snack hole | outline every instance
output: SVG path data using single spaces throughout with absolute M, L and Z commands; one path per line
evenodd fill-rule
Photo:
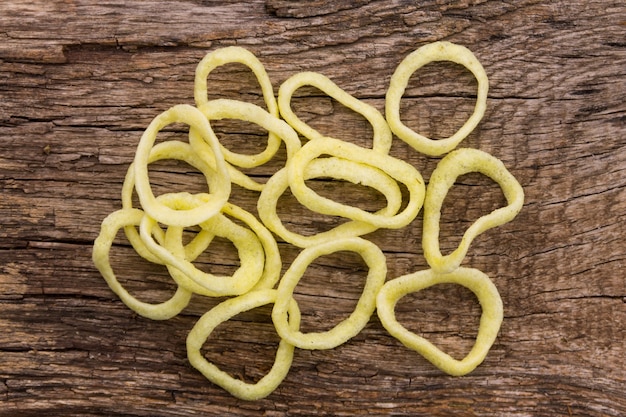
M 229 62 L 213 69 L 209 74 L 207 78 L 207 96 L 209 100 L 221 98 L 234 99 L 239 100 L 258 105 L 265 109 L 267 109 L 260 86 L 255 75 L 249 67 L 239 62 Z M 219 89 L 213 88 L 211 86 L 219 86 Z
M 300 308 L 302 318 L 300 329 L 301 333 L 318 332 L 325 332 L 337 325 L 354 311 L 363 291 L 368 273 L 368 267 L 358 253 L 347 251 L 339 251 L 334 253 L 318 257 L 309 265 L 295 288 L 293 296 Z
M 348 219 L 337 216 L 331 216 L 318 213 L 307 208 L 298 202 L 288 188 L 279 198 L 277 206 L 277 213 L 284 225 L 289 231 L 300 234 L 304 236 L 312 236 L 332 229 L 348 221 Z
M 271 318 L 272 303 L 239 313 L 228 320 L 219 324 L 212 332 L 202 346 L 201 353 L 208 362 L 213 364 L 234 378 L 250 384 L 256 383 L 263 377 L 268 374 L 274 364 L 280 339 L 275 330 Z
M 482 174 L 473 172 L 459 176 L 454 184 L 448 191 L 443 203 L 441 212 L 439 241 L 442 254 L 447 255 L 458 247 L 464 232 L 479 218 L 490 213 L 494 210 L 506 205 L 507 203 L 500 187 L 496 182 Z M 473 252 L 480 246 L 481 236 L 477 236 L 472 247 Z
M 208 193 L 210 190 L 205 177 L 201 172 L 183 161 L 172 159 L 164 159 L 152 162 L 148 166 L 148 174 L 153 194 L 156 196 L 171 192 L 177 192 L 181 190 L 191 193 Z M 138 199 L 133 207 L 140 207 Z
M 266 183 L 271 176 L 286 165 L 287 157 L 287 152 L 284 142 L 282 142 L 277 152 L 269 161 L 254 168 L 248 168 L 238 167 L 237 169 L 254 180 L 262 184 Z M 244 149 L 242 153 L 251 154 L 262 151 L 267 144 L 267 132 L 265 132 L 265 136 L 260 136 L 255 139 L 258 143 L 258 149 L 255 144 L 255 150 Z M 245 189 L 234 184 L 233 190 L 238 189 L 245 191 Z M 240 151 L 238 148 L 230 148 L 233 150 Z
M 430 62 L 418 69 L 410 78 L 400 103 L 400 118 L 405 125 L 414 131 L 433 140 L 450 137 L 458 130 L 473 113 L 475 104 L 478 84 L 472 73 L 461 65 L 446 61 Z
M 408 330 L 426 339 L 457 360 L 461 360 L 467 355 L 474 345 L 480 322 L 481 312 L 480 304 L 472 291 L 462 286 L 453 284 L 437 284 L 422 290 L 407 294 L 398 301 L 395 309 L 396 319 Z
M 154 304 L 164 302 L 170 299 L 175 292 L 177 287 L 168 272 L 165 266 L 156 264 L 148 261 L 137 254 L 133 247 L 129 245 L 122 229 L 117 234 L 109 254 L 111 265 L 118 281 L 131 295 L 141 301 Z
M 320 178 L 304 181 L 307 186 L 321 196 L 345 205 L 360 208 L 371 213 L 375 212 L 382 209 L 387 206 L 387 201 L 382 193 L 370 187 L 359 184 L 354 184 L 348 181 L 320 177 Z M 403 201 L 404 205 L 407 202 Z
M 233 243 L 229 240 L 219 236 L 215 236 L 207 249 L 200 254 L 193 262 L 194 266 L 203 272 L 221 276 L 232 276 L 241 265 L 238 252 Z
M 345 106 L 316 87 L 310 86 L 303 86 L 294 93 L 291 100 L 291 106 L 294 113 L 304 122 L 323 136 L 327 136 L 353 143 L 366 148 L 371 148 L 373 144 L 372 140 L 374 131 L 372 126 L 364 116 Z

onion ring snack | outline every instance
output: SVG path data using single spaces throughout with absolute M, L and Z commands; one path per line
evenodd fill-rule
M 95 265 L 113 292 L 132 310 L 141 316 L 155 320 L 164 320 L 174 317 L 187 306 L 191 298 L 192 293 L 179 285 L 175 293 L 168 301 L 153 304 L 140 301 L 129 293 L 119 282 L 111 266 L 109 255 L 112 244 L 118 231 L 125 226 L 137 226 L 145 216 L 144 212 L 138 209 L 121 209 L 110 214 L 102 221 L 100 232 L 93 245 L 92 259 Z M 163 240 L 163 236 L 160 232 L 158 240 Z M 162 231 L 157 228 L 155 232 Z
M 301 349 L 331 349 L 342 344 L 359 333 L 367 323 L 375 309 L 376 295 L 384 283 L 387 271 L 386 259 L 382 251 L 374 244 L 362 238 L 355 238 L 339 239 L 306 248 L 296 258 L 280 280 L 277 290 L 278 292 L 272 313 L 272 319 L 279 335 L 290 343 Z M 358 253 L 363 259 L 369 268 L 363 292 L 354 310 L 349 317 L 345 319 L 328 331 L 303 333 L 296 329 L 290 322 L 288 312 L 295 288 L 309 265 L 318 257 L 339 251 L 350 251 Z
M 442 41 L 424 45 L 410 54 L 399 64 L 391 78 L 386 97 L 385 111 L 387 123 L 394 134 L 407 143 L 417 151 L 430 156 L 439 156 L 452 150 L 477 126 L 485 113 L 488 88 L 488 78 L 484 69 L 471 51 L 463 46 Z M 424 65 L 436 61 L 450 61 L 461 65 L 471 71 L 478 83 L 477 98 L 473 113 L 460 129 L 449 138 L 434 140 L 417 133 L 402 123 L 400 116 L 400 102 L 412 74 Z
M 217 326 L 238 314 L 261 306 L 276 302 L 278 295 L 277 291 L 272 289 L 252 291 L 240 296 L 222 302 L 203 315 L 194 326 L 188 335 L 186 340 L 188 360 L 192 366 L 198 370 L 209 380 L 223 388 L 234 396 L 244 400 L 257 400 L 265 397 L 275 390 L 287 375 L 291 366 L 295 347 L 283 339 L 279 343 L 274 363 L 270 371 L 257 382 L 253 384 L 242 381 L 233 377 L 208 361 L 202 354 L 200 350 L 205 342 Z M 292 301 L 288 304 L 289 326 L 291 330 L 298 330 L 300 323 L 300 314 L 296 302 Z
M 135 188 L 143 210 L 151 217 L 160 222 L 169 225 L 185 227 L 199 224 L 210 218 L 219 212 L 228 199 L 231 191 L 231 183 L 226 164 L 218 142 L 205 116 L 197 108 L 187 105 L 176 105 L 154 118 L 142 136 L 138 145 L 133 164 L 135 184 Z M 215 162 L 215 173 L 217 180 L 211 183 L 215 185 L 211 191 L 211 198 L 201 205 L 188 210 L 174 210 L 158 202 L 152 191 L 148 175 L 148 167 L 151 150 L 154 145 L 158 131 L 164 127 L 175 122 L 181 122 L 190 126 L 190 132 L 196 130 L 209 145 L 212 151 Z
M 293 194 L 301 204 L 313 211 L 329 215 L 335 215 L 367 223 L 380 228 L 402 228 L 414 220 L 422 206 L 425 194 L 425 185 L 420 173 L 411 165 L 397 158 L 358 146 L 354 144 L 329 137 L 325 137 L 310 141 L 301 148 L 287 164 L 289 185 Z M 409 192 L 409 200 L 405 208 L 399 213 L 392 215 L 385 215 L 378 213 L 371 213 L 359 208 L 342 204 L 321 196 L 311 189 L 305 183 L 305 171 L 308 164 L 322 155 L 328 155 L 353 161 L 379 169 L 392 178 L 406 186 Z M 329 172 L 329 177 L 334 174 Z
M 349 221 L 339 225 L 330 230 L 307 236 L 287 230 L 277 213 L 278 198 L 289 188 L 287 170 L 283 168 L 272 176 L 259 196 L 257 207 L 260 218 L 267 227 L 287 242 L 299 247 L 304 248 L 338 238 L 358 236 L 376 231 L 377 227 L 365 222 Z M 308 164 L 305 171 L 305 179 L 316 178 L 331 175 L 335 178 L 370 187 L 378 191 L 386 197 L 387 205 L 376 213 L 382 215 L 394 215 L 399 209 L 402 202 L 401 190 L 395 181 L 377 168 L 344 159 L 331 157 L 315 159 Z
M 256 234 L 250 230 L 236 224 L 220 213 L 209 220 L 200 224 L 202 228 L 215 235 L 227 238 L 234 244 L 238 251 L 241 265 L 232 276 L 220 276 L 207 273 L 200 270 L 184 257 L 184 249 L 181 244 L 180 249 L 174 253 L 170 250 L 171 242 L 168 247 L 160 245 L 153 239 L 151 231 L 157 226 L 156 220 L 145 215 L 140 224 L 140 235 L 145 245 L 166 264 L 179 270 L 194 282 L 205 289 L 202 293 L 206 295 L 210 294 L 216 296 L 240 295 L 250 290 L 260 279 L 263 273 L 265 255 L 261 244 Z M 162 194 L 158 199 L 160 203 L 167 207 L 184 210 L 200 206 L 210 199 L 210 195 L 193 195 L 186 193 L 170 194 Z M 184 285 L 187 281 L 182 281 L 178 283 Z
M 256 283 L 250 290 L 273 288 L 279 279 L 282 266 L 280 254 L 277 243 L 270 231 L 265 228 L 252 214 L 231 203 L 227 203 L 223 208 L 222 213 L 246 224 L 255 235 L 254 240 L 258 239 L 262 247 L 263 261 L 263 270 Z M 220 235 L 225 237 L 234 236 L 245 231 L 239 229 L 241 227 L 224 217 L 224 220 L 215 223 L 211 220 L 202 225 L 202 229 L 194 240 L 183 247 L 182 240 L 183 229 L 176 227 L 168 227 L 163 246 L 176 257 L 192 261 L 198 257 L 208 246 L 209 242 L 193 245 L 203 233 L 211 236 Z M 168 264 L 168 270 L 177 283 L 197 294 L 214 297 L 223 295 L 210 289 L 211 285 L 204 285 L 205 278 L 200 270 L 190 268 L 193 272 L 191 276 Z M 246 256 L 256 259 L 256 263 L 260 261 L 258 248 L 256 252 L 249 250 L 240 253 L 240 257 Z M 245 274 L 252 274 L 246 277 L 253 278 L 252 271 L 240 272 L 238 276 Z M 236 275 L 227 279 L 238 279 Z M 197 283 L 201 278 L 203 283 Z M 212 279 L 208 275 L 206 279 Z M 254 274 L 259 273 L 255 270 Z
M 299 88 L 306 85 L 312 86 L 317 88 L 346 107 L 363 116 L 371 125 L 373 129 L 373 149 L 384 154 L 389 152 L 392 142 L 392 134 L 382 114 L 373 107 L 347 93 L 324 75 L 313 72 L 301 72 L 292 76 L 281 84 L 278 94 L 278 104 L 282 118 L 307 139 L 312 140 L 325 137 L 323 135 L 299 119 L 291 108 L 291 100 L 294 92 Z
M 502 302 L 496 287 L 487 275 L 476 269 L 466 268 L 461 267 L 450 273 L 440 274 L 431 269 L 418 272 L 393 279 L 387 282 L 379 292 L 377 298 L 377 312 L 382 324 L 388 332 L 406 346 L 419 353 L 441 370 L 451 375 L 460 376 L 470 372 L 483 361 L 496 338 L 503 318 L 503 309 Z M 479 300 L 482 310 L 479 328 L 475 343 L 470 352 L 461 360 L 456 360 L 424 338 L 408 330 L 398 322 L 395 316 L 395 305 L 403 296 L 435 285 L 445 283 L 458 284 L 471 290 Z
M 424 204 L 424 215 L 422 244 L 425 257 L 430 267 L 438 272 L 450 272 L 459 267 L 465 256 L 471 243 L 475 237 L 487 230 L 509 222 L 517 215 L 523 206 L 524 194 L 522 187 L 500 160 L 485 152 L 476 149 L 462 148 L 450 153 L 440 161 L 431 175 L 427 189 Z M 486 215 L 481 216 L 466 230 L 458 247 L 451 254 L 444 256 L 440 253 L 439 242 L 439 225 L 442 205 L 449 190 L 459 176 L 472 172 L 478 172 L 489 177 L 499 184 L 507 201 L 507 206 L 499 208 Z
M 217 181 L 220 179 L 215 172 L 205 161 L 198 157 L 189 143 L 182 142 L 174 140 L 170 140 L 154 145 L 150 152 L 148 160 L 148 164 L 161 160 L 167 159 L 183 161 L 202 172 L 208 183 L 210 189 L 214 189 L 218 187 Z M 125 226 L 124 230 L 127 238 L 135 250 L 139 255 L 153 263 L 162 264 L 162 259 L 154 255 L 145 245 L 141 239 L 137 230 L 134 226 Z M 122 207 L 126 209 L 133 208 L 132 198 L 135 185 L 134 165 L 132 163 L 127 171 L 123 185 L 121 195 Z M 199 233 L 198 238 L 206 237 Z
M 215 50 L 205 55 L 196 68 L 194 84 L 194 97 L 196 106 L 200 109 L 209 102 L 207 94 L 208 87 L 207 79 L 210 73 L 216 68 L 227 64 L 238 63 L 247 66 L 254 74 L 259 84 L 268 112 L 278 119 L 279 113 L 276 99 L 274 95 L 273 87 L 264 67 L 257 57 L 249 51 L 240 47 L 232 46 Z M 258 155 L 246 155 L 233 152 L 222 146 L 222 151 L 226 160 L 233 165 L 240 167 L 251 168 L 268 161 L 276 153 L 279 148 L 281 140 L 274 131 L 269 131 L 267 148 Z

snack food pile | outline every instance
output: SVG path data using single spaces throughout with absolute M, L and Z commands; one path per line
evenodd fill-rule
M 361 332 L 375 310 L 388 333 L 450 375 L 464 375 L 482 362 L 497 336 L 503 316 L 501 299 L 491 279 L 479 270 L 460 266 L 473 239 L 482 232 L 511 221 L 522 208 L 524 196 L 522 188 L 500 160 L 480 150 L 456 147 L 476 127 L 485 112 L 488 83 L 484 68 L 467 48 L 447 42 L 436 42 L 417 49 L 401 62 L 391 79 L 385 102 L 385 117 L 374 108 L 352 96 L 321 74 L 309 72 L 298 73 L 281 84 L 276 100 L 270 80 L 261 62 L 245 48 L 229 47 L 210 52 L 197 66 L 194 88 L 195 105 L 177 105 L 156 116 L 141 136 L 133 163 L 129 167 L 122 190 L 122 208 L 105 217 L 93 248 L 93 261 L 110 287 L 129 308 L 145 317 L 161 321 L 175 316 L 189 304 L 192 294 L 227 298 L 202 316 L 187 336 L 187 350 L 190 363 L 211 381 L 240 399 L 253 400 L 267 396 L 285 379 L 291 365 L 294 349 L 333 349 Z M 433 140 L 413 131 L 400 121 L 400 101 L 412 73 L 432 61 L 453 61 L 472 71 L 478 82 L 477 102 L 473 114 L 459 130 L 449 138 Z M 422 337 L 406 329 L 395 319 L 395 305 L 404 295 L 441 283 L 453 283 L 469 288 L 477 297 L 483 310 L 475 345 L 463 360 L 454 359 Z M 340 251 L 356 252 L 369 268 L 364 288 L 354 312 L 327 332 L 300 332 L 300 312 L 293 293 L 305 271 L 316 258 Z M 244 382 L 219 369 L 202 355 L 201 348 L 216 327 L 239 313 L 272 303 L 272 321 L 281 339 L 271 371 L 255 383 Z M 501 188 L 508 204 L 479 218 L 466 231 L 458 248 L 444 257 L 439 250 L 439 217 L 444 198 L 459 176 L 477 171 L 493 179 Z M 364 117 L 373 126 L 373 147 L 367 148 L 320 134 L 296 116 L 290 107 L 293 93 L 304 85 L 313 86 Z M 139 301 L 119 283 L 108 257 L 113 242 L 121 228 L 135 251 L 148 261 L 166 266 L 178 289 L 169 300 L 161 303 Z M 387 277 L 386 257 L 379 247 L 362 236 L 381 228 L 401 228 L 409 225 L 423 208 L 423 251 L 430 269 L 398 277 Z M 243 63 L 257 76 L 267 108 L 234 99 L 207 99 L 207 77 L 212 70 L 227 63 Z M 203 174 L 208 185 L 205 193 L 176 192 L 154 195 L 148 173 L 149 164 L 165 159 L 182 160 Z M 307 186 L 307 179 L 328 178 L 364 185 L 380 192 L 387 199 L 387 206 L 374 213 L 323 197 Z M 303 235 L 287 229 L 276 212 L 278 199 L 288 188 L 301 205 L 315 212 L 348 219 L 335 228 L 312 235 Z M 236 119 L 256 124 L 268 132 L 267 147 L 256 155 L 239 154 L 222 146 L 212 129 L 211 120 Z M 208 248 L 215 235 L 230 240 L 239 253 L 240 267 L 230 276 L 220 276 L 201 271 L 192 263 Z M 419 152 L 432 156 L 443 156 L 426 185 L 417 168 L 389 154 L 394 134 Z M 284 142 L 287 156 L 285 165 L 263 185 L 244 172 L 272 160 Z M 259 192 L 258 217 L 229 201 L 232 184 Z M 157 132 L 176 122 L 189 126 L 189 141 L 166 140 L 156 143 Z M 284 274 L 276 236 L 302 250 Z M 183 233 L 191 228 L 199 229 L 190 242 L 184 244 Z M 408 191 L 408 200 L 404 201 L 399 183 Z M 140 207 L 133 207 L 133 193 L 137 194 Z

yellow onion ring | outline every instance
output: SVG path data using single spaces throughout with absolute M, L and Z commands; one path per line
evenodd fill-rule
M 240 259 L 240 266 L 232 276 L 220 276 L 204 272 L 196 268 L 191 261 L 185 259 L 183 246 L 174 254 L 166 247 L 159 244 L 153 239 L 151 231 L 157 226 L 156 220 L 145 215 L 140 224 L 140 236 L 147 248 L 160 258 L 166 264 L 177 269 L 205 290 L 205 294 L 211 294 L 217 296 L 240 295 L 250 290 L 260 279 L 263 273 L 265 255 L 261 244 L 256 234 L 250 230 L 236 224 L 220 213 L 209 220 L 200 224 L 202 228 L 215 235 L 227 238 L 234 244 L 238 251 Z M 185 193 L 172 194 L 174 193 L 159 195 L 159 203 L 174 209 L 188 210 L 192 207 L 200 206 L 210 199 L 210 195 L 193 195 Z
M 287 163 L 289 185 L 293 194 L 300 203 L 311 210 L 322 214 L 335 215 L 370 224 L 377 227 L 386 228 L 402 228 L 414 220 L 422 206 L 425 193 L 425 185 L 420 173 L 411 165 L 397 158 L 368 149 L 354 144 L 329 137 L 308 141 Z M 353 161 L 376 168 L 405 185 L 409 192 L 409 200 L 405 208 L 399 213 L 392 215 L 385 215 L 378 213 L 371 213 L 356 207 L 346 205 L 321 196 L 311 189 L 305 183 L 305 171 L 310 162 L 321 155 L 329 155 Z
M 109 214 L 102 222 L 100 232 L 93 245 L 92 259 L 95 265 L 113 292 L 132 310 L 142 316 L 155 320 L 164 320 L 174 317 L 187 306 L 191 298 L 192 293 L 180 286 L 169 300 L 157 304 L 142 302 L 130 294 L 119 282 L 110 264 L 109 254 L 114 239 L 118 231 L 125 226 L 137 226 L 145 216 L 144 212 L 138 209 L 122 209 Z M 159 234 L 159 240 L 163 239 L 163 234 Z
M 457 376 L 464 375 L 470 372 L 483 361 L 494 342 L 498 334 L 503 317 L 503 309 L 502 302 L 496 287 L 487 275 L 476 269 L 466 268 L 461 267 L 450 273 L 440 274 L 430 269 L 417 272 L 393 279 L 384 284 L 377 297 L 377 312 L 382 324 L 388 332 L 406 346 L 420 354 L 437 367 L 448 374 Z M 395 306 L 399 299 L 406 295 L 429 287 L 438 284 L 451 284 L 462 285 L 471 290 L 477 297 L 482 308 L 480 323 L 476 340 L 470 352 L 461 360 L 457 360 L 441 350 L 424 338 L 408 330 L 398 322 L 395 316 Z
M 227 203 L 223 208 L 222 213 L 241 221 L 249 227 L 261 244 L 264 257 L 263 270 L 258 280 L 250 290 L 273 288 L 279 279 L 282 266 L 281 258 L 277 243 L 270 231 L 266 228 L 250 213 L 231 203 Z M 190 262 L 197 258 L 208 246 L 209 242 L 200 242 L 196 245 L 192 245 L 203 232 L 211 236 L 218 234 L 224 235 L 229 230 L 234 230 L 231 235 L 239 229 L 234 223 L 225 228 L 222 222 L 213 223 L 209 220 L 209 224 L 201 225 L 202 229 L 194 240 L 183 247 L 182 242 L 182 228 L 169 227 L 166 232 L 163 246 L 175 256 L 185 259 Z M 197 294 L 208 296 L 219 296 L 224 294 L 218 293 L 204 285 L 205 279 L 202 279 L 202 285 L 177 268 L 168 264 L 168 269 L 176 282 Z M 239 256 L 246 256 L 247 251 Z M 200 276 L 194 273 L 199 281 Z
M 419 152 L 432 156 L 439 156 L 452 150 L 477 126 L 485 113 L 488 88 L 488 80 L 485 70 L 470 50 L 460 45 L 442 41 L 424 45 L 407 56 L 397 67 L 391 79 L 386 96 L 386 119 L 392 132 Z M 478 82 L 477 98 L 474 110 L 472 114 L 460 129 L 448 138 L 435 140 L 419 134 L 403 124 L 400 118 L 400 102 L 410 78 L 413 73 L 423 66 L 434 61 L 450 61 L 461 65 L 470 70 Z
M 273 117 L 278 117 L 279 113 L 276 99 L 274 95 L 273 87 L 265 68 L 256 56 L 245 48 L 235 46 L 231 46 L 208 52 L 196 67 L 194 86 L 194 95 L 196 106 L 200 109 L 210 101 L 207 95 L 208 90 L 207 79 L 211 71 L 220 66 L 228 64 L 237 63 L 247 66 L 254 74 L 259 84 L 268 111 Z M 233 152 L 222 146 L 222 151 L 226 160 L 235 166 L 251 168 L 272 158 L 279 148 L 281 141 L 275 132 L 270 131 L 268 137 L 268 144 L 264 151 L 256 155 L 246 155 Z
M 253 291 L 225 301 L 219 304 L 204 314 L 194 326 L 188 335 L 186 343 L 189 362 L 208 379 L 217 385 L 223 388 L 236 397 L 245 400 L 257 400 L 265 397 L 275 390 L 287 375 L 291 366 L 294 350 L 294 346 L 283 339 L 279 343 L 274 363 L 270 371 L 257 382 L 253 384 L 242 381 L 233 377 L 208 361 L 201 353 L 202 346 L 217 326 L 238 314 L 261 306 L 276 302 L 278 294 L 277 290 L 266 289 Z M 296 303 L 292 301 L 287 308 L 289 316 L 289 327 L 293 330 L 298 329 L 300 324 L 300 312 Z
M 154 145 L 150 152 L 148 162 L 149 164 L 160 160 L 168 159 L 184 161 L 195 168 L 201 171 L 209 185 L 210 190 L 218 187 L 217 182 L 219 179 L 214 170 L 200 158 L 195 153 L 189 143 L 182 142 L 175 140 L 171 140 Z M 153 263 L 163 264 L 162 260 L 153 254 L 144 244 L 137 230 L 134 226 L 125 226 L 124 230 L 127 238 L 137 253 L 142 257 Z M 131 164 L 127 171 L 121 193 L 122 207 L 128 209 L 133 208 L 132 198 L 135 187 L 134 165 Z M 208 237 L 203 233 L 199 233 L 196 238 L 200 239 Z
M 365 222 L 350 221 L 339 225 L 330 230 L 307 236 L 288 230 L 283 224 L 277 213 L 277 201 L 289 186 L 287 169 L 283 168 L 272 176 L 261 193 L 257 203 L 257 208 L 260 218 L 267 227 L 287 242 L 302 248 L 307 247 L 338 238 L 359 236 L 375 231 L 377 227 Z M 401 191 L 396 182 L 379 169 L 345 159 L 335 158 L 319 158 L 311 161 L 307 166 L 305 172 L 305 179 L 315 178 L 330 175 L 335 179 L 339 179 L 356 183 L 373 188 L 383 194 L 387 200 L 387 205 L 376 213 L 383 215 L 393 215 L 401 208 L 402 198 Z
M 199 224 L 207 220 L 219 212 L 230 196 L 231 183 L 226 164 L 218 142 L 205 116 L 197 108 L 187 105 L 176 105 L 154 118 L 140 139 L 133 164 L 135 184 L 135 188 L 142 208 L 149 216 L 164 224 L 185 227 Z M 190 131 L 196 131 L 209 145 L 212 151 L 215 164 L 216 181 L 210 183 L 215 186 L 211 190 L 211 198 L 199 206 L 189 210 L 174 210 L 158 202 L 152 191 L 148 175 L 148 166 L 150 158 L 150 154 L 155 142 L 157 133 L 164 127 L 175 122 L 181 122 L 190 126 Z
M 461 264 L 474 238 L 485 231 L 511 221 L 521 210 L 524 200 L 524 193 L 522 187 L 500 160 L 485 152 L 476 149 L 462 148 L 450 153 L 441 160 L 431 175 L 427 189 L 424 205 L 424 218 L 422 244 L 425 257 L 430 267 L 438 272 L 451 272 Z M 486 215 L 481 216 L 466 230 L 457 249 L 445 257 L 441 254 L 439 246 L 439 226 L 442 204 L 449 190 L 459 176 L 471 172 L 479 172 L 489 177 L 499 184 L 507 201 L 507 206 L 499 208 Z
M 297 117 L 291 108 L 291 101 L 293 94 L 298 88 L 308 85 L 317 88 L 346 107 L 363 116 L 371 125 L 373 129 L 373 149 L 378 152 L 388 154 L 392 143 L 392 134 L 382 114 L 373 107 L 349 94 L 324 75 L 313 72 L 302 72 L 294 75 L 282 83 L 279 89 L 278 102 L 280 113 L 284 120 L 305 137 L 311 140 L 325 137 Z
M 344 343 L 359 333 L 366 325 L 375 309 L 376 297 L 385 280 L 387 271 L 386 258 L 378 246 L 364 239 L 357 237 L 339 239 L 306 248 L 296 258 L 280 280 L 277 290 L 278 292 L 272 313 L 272 319 L 279 335 L 290 343 L 301 349 L 331 349 Z M 350 251 L 358 253 L 363 259 L 369 268 L 364 289 L 354 311 L 345 319 L 328 331 L 303 333 L 296 329 L 291 324 L 288 312 L 295 288 L 309 265 L 318 257 L 339 251 Z

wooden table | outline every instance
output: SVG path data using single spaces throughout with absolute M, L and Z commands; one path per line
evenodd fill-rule
M 617 1 L 483 1 L 235 1 L 6 1 L 0 7 L 0 416 L 378 415 L 591 416 L 626 416 L 626 289 L 624 273 L 626 254 L 626 6 Z M 417 47 L 440 39 L 460 43 L 474 52 L 491 79 L 486 115 L 462 145 L 482 149 L 500 158 L 526 190 L 525 206 L 512 222 L 483 234 L 473 243 L 463 265 L 485 271 L 500 290 L 505 312 L 501 331 L 485 362 L 464 378 L 448 376 L 388 335 L 375 314 L 360 334 L 337 349 L 318 351 L 296 350 L 291 371 L 278 389 L 262 401 L 239 401 L 204 378 L 186 360 L 185 338 L 199 316 L 223 300 L 195 296 L 187 309 L 171 320 L 153 321 L 134 314 L 113 294 L 91 262 L 91 247 L 104 217 L 120 207 L 121 185 L 143 131 L 157 114 L 178 103 L 193 104 L 194 69 L 205 54 L 222 46 L 239 45 L 251 50 L 263 62 L 276 91 L 284 80 L 301 71 L 319 71 L 354 96 L 384 112 L 384 98 L 391 75 L 400 61 Z M 455 65 L 442 63 L 426 66 L 413 76 L 403 100 L 403 120 L 415 130 L 434 137 L 447 137 L 462 125 L 474 106 L 476 83 L 470 73 Z M 442 285 L 405 297 L 397 309 L 401 322 L 458 358 L 470 351 L 481 311 L 472 293 L 461 286 Z M 296 291 L 306 331 L 327 329 L 348 315 L 359 297 L 366 268 L 355 254 L 322 257 L 311 266 Z M 219 327 L 206 344 L 207 355 L 228 372 L 252 382 L 269 370 L 278 340 L 266 307 L 243 314 Z M 484 177 L 472 174 L 461 177 L 446 201 L 442 216 L 442 250 L 451 251 L 470 222 L 503 203 L 500 190 Z M 313 88 L 301 88 L 293 101 L 299 117 L 325 134 L 370 147 L 372 130 L 364 119 Z M 111 258 L 121 281 L 142 300 L 163 301 L 174 289 L 164 269 L 135 256 L 120 233 Z M 379 230 L 365 237 L 379 245 L 387 255 L 388 279 L 428 268 L 421 249 L 422 216 L 401 230 Z M 233 65 L 217 70 L 209 76 L 210 96 L 236 98 L 263 105 L 259 87 L 246 67 Z M 202 190 L 202 178 L 185 164 L 163 163 L 150 168 L 155 192 Z M 326 229 L 341 220 L 307 211 L 288 193 L 281 200 L 279 211 L 287 226 L 307 234 Z M 265 134 L 249 123 L 215 122 L 215 130 L 228 148 L 251 152 L 260 149 Z M 367 209 L 379 209 L 385 202 L 374 190 L 314 180 L 320 191 Z M 203 270 L 230 274 L 239 262 L 231 243 L 218 238 L 197 263 Z M 423 156 L 396 138 L 390 153 L 414 165 L 428 179 L 439 158 Z M 232 201 L 254 212 L 257 194 L 234 187 Z M 300 250 L 278 239 L 285 270 Z M 280 154 L 275 161 L 251 173 L 264 181 L 281 166 Z M 185 139 L 184 130 L 172 129 L 158 137 Z

